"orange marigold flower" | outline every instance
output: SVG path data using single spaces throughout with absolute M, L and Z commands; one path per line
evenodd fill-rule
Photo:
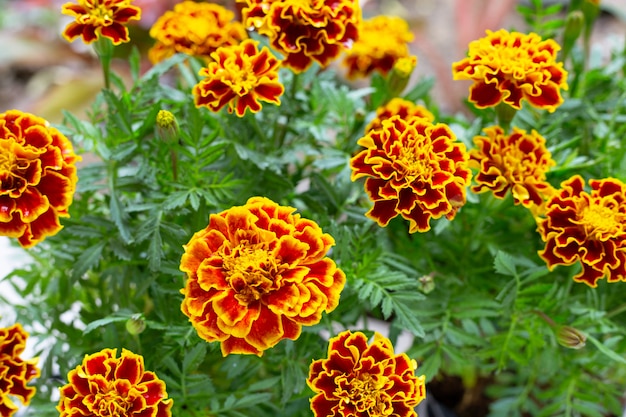
M 470 167 L 477 168 L 479 172 L 474 178 L 477 185 L 472 187 L 472 191 L 479 193 L 491 190 L 496 197 L 503 198 L 510 189 L 515 203 L 528 207 L 535 205 L 540 206 L 551 193 L 552 187 L 546 180 L 546 174 L 551 167 L 556 165 L 545 145 L 545 139 L 534 130 L 530 133 L 514 127 L 511 134 L 506 135 L 501 127 L 494 126 L 483 129 L 488 136 L 477 136 L 473 139 L 478 149 L 470 149 Z
M 433 122 L 435 118 L 433 114 L 424 107 L 407 100 L 400 98 L 394 98 L 383 106 L 379 107 L 376 112 L 376 117 L 365 127 L 365 133 L 366 133 L 374 129 L 381 129 L 383 121 L 389 119 L 394 116 L 398 116 L 404 120 L 415 117 L 425 120 L 429 122 Z
M 375 332 L 373 343 L 368 345 L 367 337 L 361 332 L 344 331 L 329 341 L 328 357 L 312 362 L 307 383 L 316 394 L 311 400 L 311 408 L 315 417 L 339 416 L 344 417 L 362 417 L 379 416 L 402 417 L 416 417 L 415 407 L 425 398 L 425 376 L 415 376 L 416 362 L 403 353 L 396 355 L 390 340 Z
M 14 109 L 0 114 L 0 235 L 17 238 L 22 247 L 30 247 L 47 237 L 55 234 L 62 228 L 58 217 L 69 217 L 68 208 L 72 201 L 77 179 L 75 162 L 81 159 L 75 155 L 71 144 L 67 138 L 43 119 Z
M 200 76 L 207 77 L 192 88 L 196 107 L 205 106 L 216 113 L 227 104 L 230 114 L 234 110 L 238 117 L 242 117 L 248 108 L 254 113 L 260 111 L 262 106 L 259 101 L 263 101 L 280 104 L 280 97 L 284 91 L 284 87 L 278 80 L 278 68 L 280 63 L 265 46 L 259 52 L 257 48 L 258 42 L 248 39 L 239 44 L 220 48 L 210 56 L 215 60 L 199 72 Z
M 457 211 L 466 202 L 466 190 L 471 178 L 471 173 L 468 167 L 468 157 L 463 144 L 457 141 L 455 136 L 448 126 L 441 124 L 434 125 L 426 120 L 414 117 L 404 120 L 398 115 L 382 122 L 382 128 L 371 130 L 357 142 L 366 148 L 351 159 L 352 181 L 365 176 L 365 190 L 375 205 L 365 214 L 381 226 L 385 226 L 398 214 L 410 222 L 409 233 L 424 232 L 430 229 L 430 219 L 445 216 L 449 219 L 453 219 Z
M 408 57 L 410 53 L 408 45 L 414 38 L 406 21 L 400 17 L 396 17 L 380 15 L 361 22 L 359 29 L 358 39 L 346 53 L 344 64 L 348 69 L 347 78 L 352 79 L 368 76 L 376 70 L 385 76 L 391 70 L 398 59 Z
M 141 16 L 141 9 L 135 6 L 131 5 L 132 0 L 77 0 L 77 3 L 67 3 L 62 6 L 62 13 L 68 15 L 75 17 L 75 21 L 68 24 L 63 33 L 63 37 L 70 42 L 81 35 L 84 43 L 89 44 L 96 40 L 101 36 L 108 38 L 116 45 L 130 41 L 128 30 L 125 25 L 131 20 L 139 20 Z
M 184 1 L 175 5 L 173 11 L 167 11 L 154 23 L 150 30 L 150 36 L 156 40 L 155 44 L 149 51 L 148 55 L 151 62 L 156 63 L 168 58 L 177 53 L 182 53 L 192 56 L 203 58 L 209 62 L 211 53 L 223 46 L 236 45 L 248 37 L 244 25 L 237 21 L 233 21 L 234 13 L 220 5 L 211 3 L 197 3 L 193 1 Z
M 591 192 L 584 191 L 585 183 L 581 176 L 576 175 L 561 183 L 561 187 L 546 203 L 545 218 L 538 220 L 538 230 L 546 245 L 539 253 L 550 269 L 557 265 L 570 265 L 579 261 L 583 270 L 574 277 L 575 281 L 584 283 L 595 288 L 598 280 L 606 276 L 609 282 L 626 281 L 626 185 L 616 178 L 597 180 L 590 180 Z
M 0 416 L 5 417 L 10 417 L 16 412 L 18 408 L 11 399 L 11 396 L 19 399 L 23 405 L 27 405 L 36 391 L 36 387 L 27 387 L 26 384 L 31 380 L 39 376 L 40 372 L 37 366 L 37 359 L 23 360 L 19 357 L 23 352 L 28 335 L 23 329 L 19 323 L 7 328 L 0 328 Z
M 187 273 L 188 279 L 182 292 L 185 296 L 181 308 L 203 339 L 210 342 L 220 341 L 223 355 L 238 353 L 262 355 L 263 351 L 274 346 L 281 340 L 299 338 L 302 325 L 313 325 L 319 322 L 323 311 L 329 312 L 335 309 L 345 282 L 345 275 L 326 254 L 335 241 L 331 236 L 324 233 L 316 223 L 294 214 L 295 208 L 280 206 L 267 198 L 253 197 L 248 200 L 245 206 L 238 206 L 210 216 L 209 227 L 196 233 L 186 246 L 181 262 L 181 270 Z
M 161 380 L 151 371 L 145 371 L 143 357 L 123 348 L 120 358 L 116 357 L 117 349 L 104 349 L 100 352 L 90 355 L 85 355 L 82 363 L 68 373 L 68 383 L 60 388 L 60 399 L 56 409 L 60 412 L 60 417 L 79 416 L 85 416 L 106 417 L 110 416 L 125 417 L 146 416 L 157 417 L 171 417 L 172 398 L 168 400 L 165 383 Z
M 361 12 L 358 0 L 236 0 L 245 4 L 242 10 L 243 21 L 246 26 L 257 28 L 258 32 L 269 37 L 271 48 L 287 56 L 282 64 L 296 72 L 303 72 L 316 61 L 324 68 L 345 49 L 350 47 L 357 38 L 358 28 L 361 18 Z
M 487 36 L 470 43 L 468 57 L 452 65 L 454 80 L 471 80 L 475 82 L 470 88 L 469 101 L 479 108 L 491 107 L 503 102 L 517 109 L 521 109 L 521 101 L 525 99 L 533 106 L 553 112 L 563 101 L 560 90 L 567 90 L 567 74 L 562 62 L 556 63 L 559 46 L 553 39 L 543 40 L 535 33 L 525 34 L 503 30 L 495 32 L 487 30 Z

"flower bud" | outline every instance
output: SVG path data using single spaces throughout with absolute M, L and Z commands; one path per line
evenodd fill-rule
M 586 342 L 586 336 L 580 331 L 570 326 L 559 326 L 556 331 L 557 340 L 559 344 L 565 347 L 573 349 L 580 349 L 584 347 Z
M 388 78 L 389 92 L 392 97 L 397 96 L 405 89 L 411 76 L 411 75 L 417 64 L 417 56 L 409 56 L 400 58 L 396 61 L 389 74 Z
M 565 61 L 569 55 L 569 53 L 582 32 L 585 22 L 585 18 L 583 13 L 579 10 L 574 10 L 567 15 L 564 32 L 563 33 L 563 39 L 562 60 Z
M 141 314 L 134 314 L 131 318 L 127 320 L 125 326 L 128 333 L 134 336 L 141 334 L 145 330 L 146 326 L 145 320 Z
M 435 273 L 430 273 L 419 278 L 418 281 L 420 285 L 420 290 L 425 294 L 427 294 L 431 292 L 435 289 L 434 274 Z
M 172 112 L 165 110 L 160 110 L 156 117 L 156 134 L 158 138 L 167 143 L 173 143 L 178 140 L 179 134 L 179 127 L 176 118 Z

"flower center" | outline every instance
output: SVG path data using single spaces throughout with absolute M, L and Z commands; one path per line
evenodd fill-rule
M 278 273 L 278 267 L 275 258 L 269 254 L 264 245 L 251 245 L 241 244 L 233 249 L 230 255 L 224 256 L 223 263 L 223 268 L 226 272 L 227 278 L 231 287 L 237 293 L 235 297 L 246 304 L 260 300 L 263 295 L 275 288 L 275 282 L 274 278 Z
M 420 176 L 429 177 L 432 170 L 430 164 L 430 160 L 427 155 L 423 153 L 425 149 L 421 149 L 419 155 L 417 152 L 418 149 L 416 141 L 412 141 L 408 146 L 403 146 L 399 155 L 399 161 L 404 170 L 404 176 L 408 178 L 411 181 Z
M 590 205 L 583 209 L 580 217 L 579 222 L 584 229 L 587 236 L 596 240 L 605 240 L 615 236 L 621 232 L 623 228 L 622 223 L 624 216 L 616 213 L 614 209 L 610 207 L 592 202 Z
M 105 4 L 100 0 L 96 0 L 92 2 L 89 2 L 84 6 L 88 13 L 89 14 L 83 16 L 83 23 L 87 23 L 106 26 L 112 24 L 113 22 L 114 13 L 111 9 L 111 7 Z
M 258 85 L 258 78 L 255 73 L 255 71 L 250 61 L 244 58 L 244 63 L 240 66 L 233 62 L 231 66 L 225 63 L 225 68 L 229 75 L 227 79 L 231 86 L 233 92 L 241 96 L 246 95 Z
M 105 392 L 99 392 L 95 394 L 95 398 L 92 410 L 91 411 L 95 412 L 97 416 L 104 417 L 114 417 L 127 415 L 128 410 L 131 404 L 117 392 L 114 390 L 109 390 Z
M 349 397 L 343 400 L 349 403 L 352 402 L 358 411 L 363 412 L 367 411 L 370 416 L 382 416 L 391 414 L 384 411 L 390 408 L 382 399 L 383 389 L 387 382 L 387 378 L 382 376 L 373 376 L 368 373 L 363 373 L 352 380 L 349 392 Z

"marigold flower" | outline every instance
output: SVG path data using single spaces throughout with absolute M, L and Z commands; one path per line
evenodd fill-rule
M 234 13 L 220 5 L 211 3 L 197 3 L 193 1 L 184 1 L 175 5 L 174 10 L 165 12 L 153 25 L 150 30 L 150 36 L 156 40 L 155 44 L 149 51 L 148 55 L 151 62 L 156 63 L 168 58 L 176 53 L 182 53 L 192 56 L 203 58 L 208 61 L 211 53 L 223 46 L 236 45 L 248 37 L 244 25 L 234 19 Z
M 68 24 L 63 33 L 63 37 L 70 42 L 81 35 L 84 43 L 89 44 L 96 40 L 101 36 L 108 38 L 116 45 L 130 41 L 128 30 L 125 25 L 131 20 L 139 20 L 141 16 L 141 9 L 135 6 L 131 5 L 132 0 L 77 0 L 77 3 L 67 3 L 62 6 L 62 13 L 71 16 L 75 17 L 75 21 Z
M 584 191 L 584 181 L 581 176 L 577 175 L 561 183 L 561 187 L 546 203 L 545 219 L 538 219 L 538 230 L 546 245 L 539 253 L 550 269 L 557 265 L 570 265 L 578 261 L 582 267 L 582 271 L 574 277 L 575 281 L 584 283 L 595 288 L 599 279 L 607 277 L 608 282 L 626 281 L 626 185 L 616 178 L 589 181 L 591 193 Z
M 278 68 L 280 63 L 265 46 L 259 52 L 257 48 L 258 42 L 248 39 L 237 45 L 220 48 L 210 56 L 215 60 L 199 72 L 200 76 L 207 77 L 192 88 L 196 107 L 205 106 L 216 113 L 227 104 L 230 114 L 234 110 L 238 117 L 242 117 L 248 108 L 254 113 L 260 111 L 262 106 L 259 101 L 263 101 L 280 104 L 280 97 L 284 91 L 284 87 L 278 80 Z
M 208 342 L 220 341 L 223 355 L 238 353 L 262 355 L 263 351 L 274 346 L 281 340 L 298 338 L 303 325 L 313 325 L 319 322 L 323 311 L 330 312 L 336 308 L 346 275 L 325 255 L 335 240 L 323 232 L 316 223 L 294 214 L 295 208 L 280 206 L 267 198 L 253 197 L 247 203 L 210 216 L 209 227 L 196 233 L 186 246 L 181 262 L 181 270 L 187 273 L 188 279 L 182 292 L 185 296 L 181 309 L 187 315 L 200 336 Z
M 375 71 L 385 75 L 391 70 L 398 59 L 408 57 L 410 53 L 408 43 L 413 41 L 414 37 L 406 21 L 399 17 L 379 15 L 361 22 L 359 29 L 358 39 L 347 52 L 343 63 L 348 68 L 347 77 L 351 79 L 366 77 Z
M 424 232 L 430 229 L 430 219 L 445 216 L 449 219 L 453 219 L 457 211 L 466 202 L 466 190 L 471 178 L 465 146 L 456 140 L 454 133 L 444 124 L 433 124 L 425 120 L 414 117 L 404 120 L 398 115 L 382 122 L 382 128 L 371 130 L 357 142 L 365 148 L 350 160 L 353 181 L 365 176 L 365 190 L 375 205 L 365 214 L 382 226 L 386 226 L 390 220 L 399 214 L 410 222 L 409 233 Z
M 60 417 L 79 416 L 87 416 L 106 417 L 110 416 L 127 417 L 143 416 L 160 417 L 171 417 L 172 398 L 168 400 L 165 383 L 156 376 L 153 372 L 145 370 L 143 357 L 125 349 L 118 358 L 116 349 L 104 349 L 100 352 L 85 356 L 82 363 L 68 373 L 68 383 L 60 388 L 60 399 L 56 409 L 60 412 Z
M 496 197 L 504 198 L 508 191 L 512 193 L 515 204 L 521 204 L 527 207 L 534 205 L 540 206 L 546 197 L 550 196 L 553 187 L 546 181 L 546 174 L 551 167 L 556 165 L 545 145 L 545 139 L 534 130 L 530 133 L 514 127 L 511 134 L 506 135 L 501 127 L 494 126 L 483 129 L 488 136 L 475 136 L 474 142 L 478 148 L 470 150 L 470 167 L 480 170 L 474 178 L 477 185 L 472 187 L 472 191 L 479 193 L 491 190 Z
M 29 335 L 25 332 L 20 324 L 16 324 L 7 328 L 0 328 L 0 416 L 5 417 L 11 417 L 18 409 L 11 399 L 11 397 L 19 399 L 23 405 L 28 405 L 32 397 L 36 393 L 36 388 L 25 386 L 29 381 L 39 376 L 40 372 L 37 366 L 37 359 L 23 360 L 19 357 L 24 351 L 26 340 Z
M 371 416 L 416 417 L 415 407 L 425 398 L 425 376 L 415 376 L 416 363 L 403 353 L 396 355 L 390 340 L 375 332 L 373 343 L 368 345 L 366 336 L 360 332 L 345 331 L 329 340 L 328 357 L 312 362 L 307 383 L 316 394 L 311 400 L 311 408 L 315 417 L 339 416 L 344 417 L 367 417 Z
M 272 48 L 286 56 L 282 64 L 296 72 L 303 72 L 316 61 L 324 68 L 345 49 L 350 47 L 357 38 L 358 28 L 361 18 L 361 12 L 358 0 L 236 0 L 245 4 L 242 10 L 242 20 L 246 26 L 256 28 L 260 34 L 268 36 Z
M 15 110 L 0 113 L 0 235 L 17 238 L 22 247 L 30 247 L 47 237 L 55 234 L 62 228 L 58 217 L 69 217 L 68 208 L 72 201 L 77 179 L 75 162 L 81 159 L 75 155 L 71 144 L 67 138 L 43 119 L 30 114 Z
M 400 98 L 393 98 L 386 104 L 378 108 L 376 112 L 376 117 L 365 127 L 365 133 L 366 133 L 374 129 L 381 129 L 383 121 L 389 119 L 394 116 L 398 116 L 405 121 L 412 117 L 416 117 L 425 120 L 429 122 L 433 122 L 435 118 L 433 114 L 424 107 L 407 100 Z
M 559 46 L 553 39 L 543 40 L 535 33 L 525 34 L 503 30 L 495 32 L 487 30 L 487 36 L 470 43 L 468 57 L 452 64 L 453 76 L 455 80 L 471 80 L 475 82 L 470 88 L 469 101 L 479 108 L 492 107 L 502 102 L 520 110 L 522 100 L 527 100 L 532 106 L 552 112 L 564 101 L 559 90 L 567 90 L 567 75 L 562 62 L 556 62 Z

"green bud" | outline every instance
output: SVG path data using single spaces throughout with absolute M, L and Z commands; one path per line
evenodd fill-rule
M 409 56 L 407 57 L 403 57 L 398 59 L 392 68 L 388 76 L 389 94 L 393 97 L 400 95 L 407 85 L 413 71 L 417 64 L 417 56 Z
M 134 336 L 141 334 L 145 330 L 146 326 L 145 320 L 141 314 L 134 314 L 131 318 L 127 320 L 125 326 L 128 333 Z
M 418 281 L 420 285 L 420 289 L 423 293 L 427 294 L 431 292 L 435 289 L 434 274 L 435 273 L 430 273 L 419 278 Z
M 557 340 L 559 344 L 565 347 L 572 349 L 580 349 L 584 347 L 586 343 L 586 336 L 580 331 L 570 326 L 559 326 L 556 331 Z
M 563 34 L 563 39 L 562 60 L 565 61 L 569 55 L 570 52 L 581 33 L 585 24 L 585 15 L 579 10 L 574 10 L 567 15 L 565 27 Z
M 173 143 L 178 140 L 179 134 L 179 127 L 175 116 L 170 112 L 166 110 L 160 110 L 156 117 L 156 135 L 162 140 L 167 143 Z
M 595 22 L 600 12 L 600 0 L 584 0 L 581 6 L 581 9 L 584 16 L 585 37 L 588 39 L 590 36 Z

